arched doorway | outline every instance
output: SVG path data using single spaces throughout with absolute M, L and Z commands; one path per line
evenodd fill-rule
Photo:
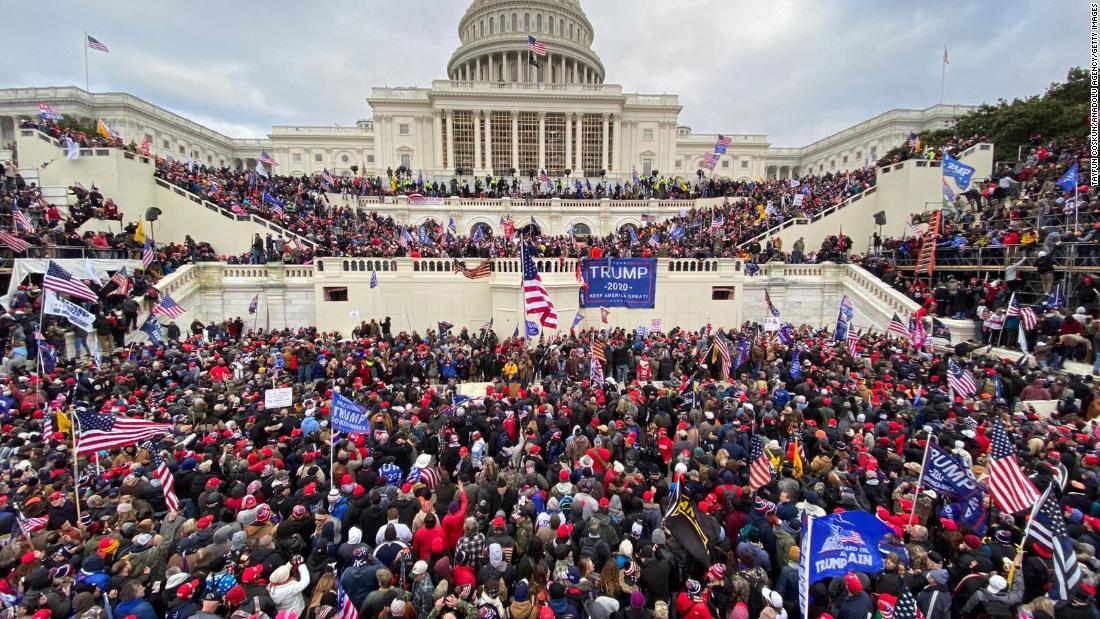
M 541 229 L 537 224 L 532 222 L 533 223 L 529 223 L 518 230 L 520 234 L 526 236 L 530 235 L 537 236 L 541 234 Z
M 572 225 L 572 234 L 577 237 L 589 237 L 592 233 L 591 229 L 589 225 L 583 222 L 577 222 Z
M 477 222 L 470 228 L 470 236 L 475 239 L 482 238 L 488 239 L 492 237 L 493 233 L 491 226 L 489 224 L 482 222 Z

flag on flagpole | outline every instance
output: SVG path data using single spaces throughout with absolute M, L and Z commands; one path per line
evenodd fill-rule
M 537 315 L 542 326 L 552 329 L 557 329 L 557 313 L 552 300 L 544 285 L 526 244 L 522 244 L 521 248 L 522 282 L 524 297 L 524 310 L 526 315 Z
M 77 411 L 78 425 L 78 435 L 77 447 L 78 455 L 84 456 L 102 450 L 107 450 L 131 445 L 163 435 L 173 435 L 174 425 L 170 423 L 160 423 L 137 418 L 119 417 L 114 413 L 100 413 L 94 410 Z
M 336 619 L 359 619 L 358 611 L 354 603 L 349 597 L 339 581 L 340 580 L 336 580 L 337 601 L 336 605 L 337 615 Z
M 722 380 L 728 380 L 730 375 L 730 361 L 731 361 L 728 343 L 726 341 L 720 334 L 714 338 L 717 351 L 722 362 L 719 379 Z
M 154 477 L 160 481 L 161 488 L 167 508 L 172 511 L 179 511 L 181 506 L 180 502 L 174 490 L 174 478 L 172 473 L 168 468 L 152 441 L 146 441 L 141 447 L 152 455 L 154 467 Z
M 159 304 L 152 309 L 152 314 L 163 316 L 173 320 L 178 318 L 183 315 L 186 310 L 180 306 L 172 299 L 171 295 L 165 295 Z
M 948 50 L 946 46 L 945 46 L 943 54 L 943 64 L 947 65 L 949 63 Z
M 88 48 L 92 49 L 106 53 L 109 53 L 109 50 L 106 45 L 90 35 L 86 35 L 86 42 Z
M 142 255 L 141 262 L 144 269 L 148 269 L 156 258 L 149 241 L 145 239 Z
M 260 156 L 259 161 L 268 166 L 278 166 L 277 162 L 262 148 Z
M 533 36 L 528 36 L 528 51 L 538 56 L 547 56 L 547 47 Z
M 1018 463 L 1015 452 L 1002 424 L 998 421 L 994 424 L 990 437 L 991 441 L 989 467 L 989 490 L 994 501 L 1003 512 L 1014 514 L 1036 505 L 1040 497 L 1038 490 L 1025 474 Z
M 98 296 L 83 282 L 75 278 L 71 274 L 51 260 L 48 264 L 43 283 L 44 289 L 94 302 L 98 302 Z
M 964 398 L 972 396 L 977 390 L 976 384 L 969 372 L 965 371 L 956 363 L 955 359 L 950 359 L 948 364 L 947 381 L 956 394 Z
M 369 285 L 371 289 L 378 287 L 378 280 L 376 271 L 372 271 Z
M 752 438 L 750 459 L 749 484 L 754 491 L 770 483 L 773 471 L 770 460 L 764 451 L 763 446 L 763 440 L 759 434 L 754 434 Z
M 251 314 L 256 314 L 258 309 L 258 305 L 259 299 L 258 294 L 253 297 L 248 307 L 248 312 L 251 316 Z
M 1053 570 L 1053 579 L 1049 597 L 1055 600 L 1070 600 L 1073 591 L 1082 581 L 1082 570 L 1078 563 L 1072 540 L 1069 535 L 1061 507 L 1060 493 L 1056 490 L 1056 484 L 1051 483 L 1032 509 L 1027 531 L 1029 539 L 1052 551 L 1051 563 Z
M 779 317 L 781 314 L 779 310 L 775 307 L 771 299 L 769 291 L 766 288 L 764 291 L 764 298 L 769 311 L 773 317 Z
M 16 229 L 22 228 L 24 230 L 29 231 L 33 231 L 34 227 L 22 210 L 13 206 L 12 209 L 12 213 L 13 219 Z
M 1079 165 L 1076 161 L 1056 183 L 1057 186 L 1067 193 L 1075 192 L 1079 184 L 1078 176 L 1079 174 Z
M 894 313 L 888 327 L 888 333 L 894 333 L 902 337 L 909 338 L 909 330 L 897 313 Z
M 24 252 L 32 246 L 22 239 L 7 231 L 0 231 L 0 242 L 10 248 L 13 252 L 17 253 Z

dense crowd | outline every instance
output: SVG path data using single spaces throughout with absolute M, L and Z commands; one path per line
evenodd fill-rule
M 399 332 L 388 318 L 363 323 L 350 338 L 309 330 L 264 333 L 196 323 L 164 344 L 106 355 L 98 369 L 70 360 L 45 377 L 18 370 L 4 372 L 4 449 L 12 463 L 2 469 L 0 531 L 10 535 L 0 554 L 0 598 L 13 616 L 92 617 L 157 617 L 336 616 L 345 608 L 336 583 L 360 617 L 664 618 L 797 617 L 800 512 L 816 515 L 856 509 L 876 513 L 896 534 L 885 570 L 817 582 L 811 591 L 809 616 L 853 619 L 886 612 L 908 590 L 926 617 L 1093 617 L 1100 523 L 1096 418 L 1100 405 L 1091 379 L 1044 377 L 995 359 L 957 356 L 978 384 L 975 395 L 951 397 L 945 384 L 946 356 L 919 353 L 885 337 L 864 335 L 854 349 L 833 343 L 830 333 L 802 328 L 792 346 L 758 333 L 756 326 L 647 334 L 587 331 L 534 342 L 482 333 Z M 916 487 L 925 443 L 933 435 L 985 479 L 993 421 L 1006 423 L 1023 467 L 1041 489 L 1064 470 L 1067 524 L 1084 577 L 1067 600 L 1049 600 L 1051 549 L 1023 540 L 1024 518 L 989 505 L 985 526 L 962 521 L 943 498 Z M 77 416 L 97 413 L 170 422 L 175 434 L 74 459 L 69 434 Z M 702 524 L 720 531 L 701 560 L 685 551 L 685 537 L 664 527 L 674 485 L 698 507 Z M 372 431 L 331 437 L 330 413 L 335 392 L 364 405 Z M 772 477 L 758 489 L 750 486 L 748 465 L 753 434 L 761 435 Z M 1060 402 L 1048 419 L 1020 402 L 1037 391 Z M 265 408 L 265 389 L 293 387 L 293 406 Z M 727 369 L 712 345 L 720 336 L 739 351 Z M 169 509 L 157 465 L 164 461 L 179 507 Z M 472 399 L 455 390 L 468 381 L 488 382 Z M 603 343 L 605 363 L 592 370 L 594 341 Z M 804 450 L 804 467 L 794 465 L 796 437 Z

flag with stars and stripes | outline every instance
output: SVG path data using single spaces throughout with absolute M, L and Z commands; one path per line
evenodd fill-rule
M 923 619 L 924 615 L 917 606 L 917 603 L 908 586 L 902 580 L 901 590 L 894 607 L 893 619 Z
M 171 295 L 166 295 L 159 304 L 152 309 L 152 314 L 163 316 L 172 320 L 176 319 L 183 315 L 186 310 L 180 306 L 172 299 Z
M 989 490 L 994 501 L 1002 512 L 1013 514 L 1035 506 L 1040 497 L 1038 490 L 1025 474 L 1018 463 L 1014 449 L 1002 424 L 998 421 L 994 423 L 990 437 L 991 441 L 989 465 Z
M 16 253 L 24 252 L 31 247 L 31 244 L 7 231 L 0 231 L 0 243 L 2 243 Z
M 46 528 L 48 521 L 48 516 L 41 516 L 29 518 L 25 517 L 21 511 L 16 511 L 17 522 L 23 533 L 30 535 L 40 532 Z
M 724 220 L 721 216 L 717 216 L 713 218 L 709 228 L 709 232 L 716 232 L 722 229 L 724 225 Z
M 647 244 L 655 248 L 660 248 L 660 241 L 658 233 L 654 233 L 648 238 Z
M 595 382 L 603 382 L 603 368 L 600 360 L 594 353 L 591 357 L 590 379 Z
M 321 182 L 327 185 L 331 188 L 335 186 L 335 181 L 333 176 L 328 172 L 327 168 L 323 168 L 320 178 Z
M 966 398 L 974 394 L 977 390 L 977 386 L 972 376 L 958 365 L 954 359 L 950 359 L 948 363 L 947 377 L 947 382 L 954 391 L 956 395 Z
M 541 326 L 553 329 L 557 329 L 557 313 L 552 300 L 542 281 L 541 277 L 526 245 L 521 246 L 522 284 L 524 299 L 524 310 L 526 315 L 538 315 Z
M 99 51 L 106 53 L 109 53 L 109 50 L 106 45 L 90 35 L 85 35 L 86 37 L 87 47 Z
M 154 261 L 155 257 L 150 241 L 146 240 L 144 243 L 141 261 L 143 269 L 148 269 Z
M 268 154 L 266 150 L 261 150 L 260 158 L 260 162 L 268 166 L 278 166 L 277 162 Z
M 1016 297 L 1014 292 L 1006 313 L 1006 317 L 1019 316 L 1019 319 L 1024 329 L 1029 331 L 1035 328 L 1038 323 L 1038 319 L 1033 309 L 1029 307 L 1022 307 Z
M 110 278 L 109 283 L 114 284 L 115 288 L 106 296 L 127 296 L 132 288 L 132 284 L 129 278 L 127 268 L 124 266 Z
M 720 380 L 728 380 L 730 375 L 730 365 L 731 359 L 730 357 L 729 346 L 725 338 L 720 335 L 714 338 L 716 348 L 719 356 L 722 362 L 722 366 L 720 370 Z
M 248 309 L 248 314 L 256 314 L 258 310 L 258 304 L 259 300 L 257 293 L 250 302 Z
M 749 485 L 754 491 L 766 485 L 771 481 L 772 473 L 772 469 L 770 460 L 764 451 L 763 444 L 763 439 L 757 434 L 752 437 L 749 474 Z
M 900 336 L 908 338 L 909 336 L 909 331 L 906 325 L 898 315 L 897 313 L 894 313 L 887 329 L 888 333 L 894 333 Z
M 161 484 L 161 489 L 165 499 L 166 506 L 172 511 L 179 511 L 181 505 L 174 489 L 174 479 L 173 475 L 151 441 L 147 441 L 142 444 L 142 448 L 149 452 L 153 456 L 154 472 L 155 478 L 159 480 Z
M 94 302 L 98 301 L 98 296 L 85 284 L 80 280 L 75 278 L 66 270 L 51 260 L 48 264 L 43 283 L 44 289 Z
M 34 227 L 22 210 L 13 206 L 12 211 L 13 220 L 17 229 L 22 229 L 28 231 L 33 231 Z
M 1069 536 L 1061 508 L 1060 494 L 1055 485 L 1051 483 L 1031 511 L 1031 515 L 1028 527 L 1028 538 L 1053 551 L 1051 561 L 1053 571 L 1052 585 L 1049 594 L 1053 600 L 1070 600 L 1073 591 L 1083 580 L 1081 567 L 1078 563 L 1072 541 Z
M 528 51 L 538 56 L 547 56 L 547 49 L 544 43 L 540 42 L 533 36 L 528 36 Z
M 336 619 L 358 619 L 358 611 L 356 606 L 347 594 L 339 581 L 336 581 L 337 598 L 336 603 L 336 608 L 337 614 Z
M 99 413 L 94 410 L 78 410 L 76 414 L 78 422 L 77 443 L 78 455 L 87 455 L 102 450 L 114 449 L 131 445 L 163 435 L 172 435 L 175 427 L 170 423 L 160 423 L 137 418 L 119 417 L 112 413 Z

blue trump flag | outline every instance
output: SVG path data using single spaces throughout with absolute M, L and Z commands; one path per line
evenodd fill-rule
M 161 330 L 161 326 L 155 316 L 150 315 L 140 328 L 140 330 L 147 334 L 150 340 L 154 345 L 159 346 L 163 344 L 163 339 Z
M 967 524 L 971 530 L 980 535 L 984 534 L 986 515 L 982 499 L 985 489 L 977 480 L 973 473 L 963 460 L 953 455 L 935 443 L 929 443 L 927 448 L 922 468 L 922 485 L 934 490 L 945 498 L 947 504 L 941 512 L 943 516 Z
M 824 578 L 842 576 L 851 571 L 874 573 L 882 571 L 883 561 L 879 548 L 883 537 L 893 531 L 872 513 L 860 511 L 850 511 L 812 519 L 804 528 L 802 548 L 809 548 L 808 556 L 802 566 L 807 584 L 811 584 Z
M 333 428 L 336 432 L 370 433 L 372 429 L 364 407 L 335 392 L 332 399 L 332 408 L 331 413 Z
M 526 323 L 526 337 L 534 337 L 539 335 L 540 329 L 539 324 L 533 321 L 527 320 Z
M 1079 164 L 1075 162 L 1063 176 L 1056 182 L 1057 186 L 1067 193 L 1074 192 L 1079 184 L 1078 173 L 1079 175 Z
M 944 176 L 949 176 L 953 178 L 961 191 L 966 191 L 970 183 L 971 178 L 976 169 L 954 158 L 948 153 L 944 153 L 944 157 L 942 163 Z

